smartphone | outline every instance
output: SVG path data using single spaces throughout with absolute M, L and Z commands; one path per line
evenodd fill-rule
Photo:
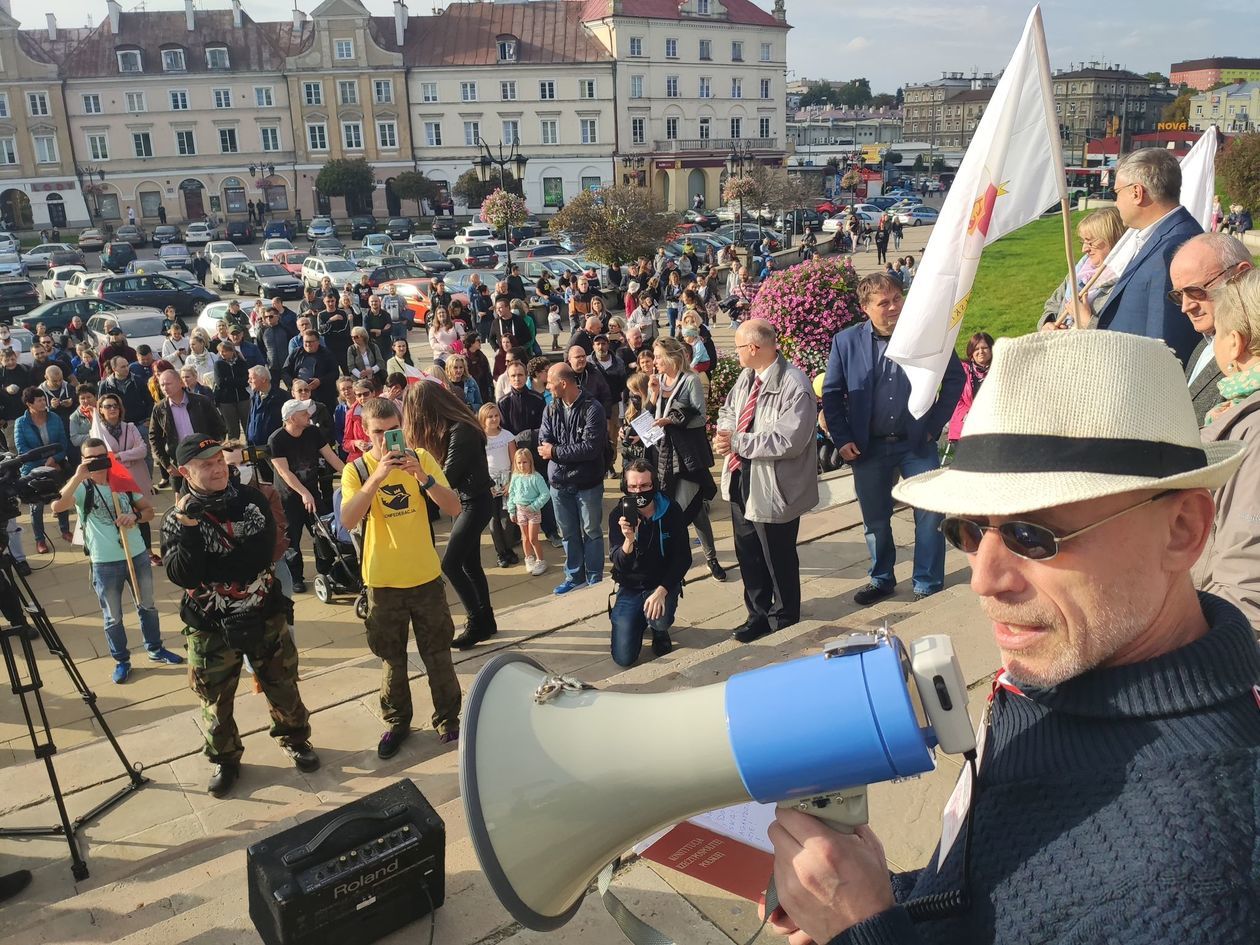
M 405 454 L 405 444 L 403 432 L 400 428 L 395 428 L 384 432 L 385 441 L 387 452 L 395 452 L 401 454 Z
M 91 472 L 103 471 L 111 468 L 111 462 L 108 455 L 89 457 L 86 463 L 87 470 Z

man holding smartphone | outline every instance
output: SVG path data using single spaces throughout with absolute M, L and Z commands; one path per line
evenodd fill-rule
M 409 629 L 414 628 L 418 652 L 425 666 L 434 708 L 432 723 L 442 743 L 457 741 L 462 695 L 450 652 L 454 629 L 430 524 L 426 497 L 451 517 L 462 511 L 458 495 L 450 489 L 439 462 L 427 450 L 406 450 L 397 405 L 389 398 L 372 398 L 361 406 L 361 418 L 372 448 L 342 470 L 341 521 L 346 530 L 361 534 L 362 578 L 368 590 L 367 640 L 370 650 L 383 661 L 380 701 L 382 717 L 388 727 L 378 742 L 378 754 L 383 760 L 394 756 L 410 733 L 412 707 L 406 651 Z
M 87 437 L 81 447 L 81 462 L 52 505 L 52 512 L 61 513 L 75 507 L 91 567 L 91 578 L 102 612 L 109 651 L 116 661 L 112 677 L 115 683 L 123 684 L 132 670 L 122 614 L 123 584 L 131 583 L 142 634 L 150 662 L 180 665 L 185 659 L 163 648 L 161 639 L 158 613 L 155 607 L 151 562 L 137 524 L 153 520 L 154 508 L 140 491 L 115 491 L 109 482 L 111 463 L 105 442 L 95 437 Z

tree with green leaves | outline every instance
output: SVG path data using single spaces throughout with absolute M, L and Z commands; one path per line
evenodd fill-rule
M 885 107 L 892 108 L 898 105 L 896 96 L 890 93 L 880 93 L 873 96 L 870 102 L 870 107 L 875 108 Z
M 838 90 L 838 103 L 848 107 L 857 107 L 868 106 L 872 100 L 872 95 L 869 80 L 865 78 L 853 78 Z
M 375 172 L 364 158 L 355 159 L 332 159 L 325 164 L 317 176 L 315 186 L 319 193 L 329 197 L 345 197 L 348 211 L 353 213 L 357 207 L 370 200 L 371 195 L 375 188 Z
M 831 83 L 824 80 L 819 80 L 810 83 L 805 93 L 800 98 L 800 107 L 806 107 L 814 105 L 827 105 L 834 102 L 836 93 Z
M 652 257 L 658 247 L 667 242 L 680 220 L 678 215 L 665 210 L 663 204 L 649 188 L 626 185 L 614 185 L 593 190 L 584 190 L 575 195 L 551 220 L 549 226 L 554 233 L 567 233 L 582 244 L 584 255 L 603 264 L 625 263 L 643 256 Z
M 434 181 L 428 178 L 422 173 L 415 171 L 405 171 L 397 175 L 393 181 L 393 191 L 400 200 L 412 200 L 416 202 L 418 215 L 423 216 L 424 212 L 421 202 L 425 200 L 432 202 L 436 200 L 440 192 L 440 186 Z
M 1254 210 L 1260 207 L 1260 133 L 1235 135 L 1217 159 L 1217 172 L 1230 203 L 1236 203 Z
M 471 168 L 459 176 L 452 189 L 452 193 L 470 208 L 478 208 L 489 195 L 500 187 L 499 171 L 497 167 L 492 170 L 490 182 L 483 182 L 479 179 L 476 168 Z M 503 170 L 504 189 L 523 197 L 523 184 L 507 169 Z
M 1169 77 L 1159 72 L 1149 72 L 1144 74 L 1144 78 L 1148 80 L 1152 85 L 1163 86 L 1167 86 L 1170 84 Z
M 919 153 L 916 157 L 912 169 L 916 172 L 922 172 L 926 167 L 926 162 L 922 153 Z
M 902 154 L 894 150 L 888 150 L 883 157 L 883 163 L 887 165 L 896 166 L 900 165 L 903 158 Z
M 1163 122 L 1188 122 L 1191 102 L 1191 92 L 1181 93 L 1173 102 L 1164 107 L 1161 117 Z

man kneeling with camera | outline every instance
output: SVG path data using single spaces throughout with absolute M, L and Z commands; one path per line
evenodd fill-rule
M 610 515 L 609 534 L 622 533 L 624 542 L 613 546 L 610 556 L 613 577 L 618 587 L 610 614 L 612 631 L 611 648 L 614 661 L 621 666 L 630 666 L 639 658 L 645 629 L 651 628 L 653 652 L 660 657 L 673 650 L 670 634 L 683 579 L 692 562 L 690 539 L 681 509 L 658 489 L 654 469 L 642 460 L 635 460 L 624 469 L 622 477 L 623 497 Z
M 233 703 L 244 656 L 248 657 L 271 708 L 271 733 L 299 769 L 308 772 L 319 768 L 319 758 L 309 744 L 309 714 L 298 692 L 298 655 L 287 629 L 289 602 L 283 595 L 274 570 L 275 525 L 267 498 L 253 486 L 231 484 L 221 441 L 195 434 L 180 440 L 175 461 L 187 488 L 162 521 L 162 554 L 168 578 L 185 590 L 179 613 L 185 625 L 192 687 L 201 700 L 206 753 L 215 767 L 207 789 L 217 798 L 226 795 L 237 778 L 243 747 L 234 718 Z

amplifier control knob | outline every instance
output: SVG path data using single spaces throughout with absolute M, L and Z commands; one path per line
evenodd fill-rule
M 410 828 L 409 826 L 405 826 L 402 829 L 402 833 L 407 836 L 410 832 Z
M 339 862 L 343 864 L 347 862 L 347 856 L 343 855 L 339 857 Z
M 356 858 L 358 855 L 358 851 L 356 850 L 352 850 L 349 854 L 351 858 Z
M 382 837 L 377 839 L 377 845 L 382 847 L 385 845 L 386 841 L 384 837 Z

